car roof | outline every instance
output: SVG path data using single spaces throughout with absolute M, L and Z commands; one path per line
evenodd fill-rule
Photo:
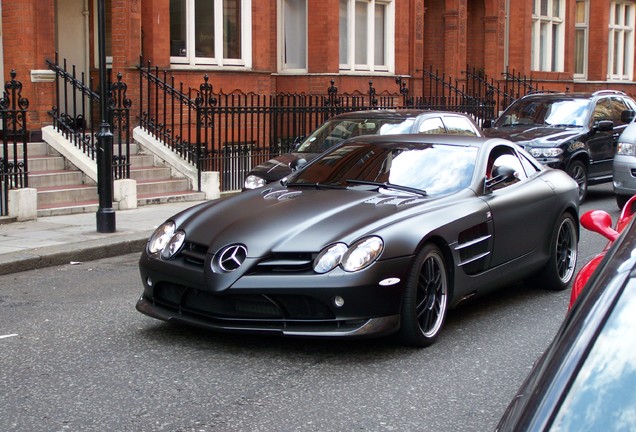
M 375 110 L 369 110 L 355 111 L 343 113 L 330 118 L 329 120 L 338 119 L 356 119 L 363 118 L 376 119 L 407 118 L 414 118 L 422 115 L 455 116 L 466 117 L 472 120 L 471 116 L 464 113 L 447 111 L 435 110 L 405 109 L 377 109 Z
M 542 91 L 529 93 L 522 98 L 525 99 L 561 99 L 565 98 L 578 99 L 589 99 L 601 96 L 619 96 L 628 97 L 628 95 L 621 91 L 611 90 L 602 90 L 594 92 L 558 92 Z

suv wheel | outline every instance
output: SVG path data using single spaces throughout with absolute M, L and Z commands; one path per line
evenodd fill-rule
M 586 196 L 588 186 L 588 182 L 587 171 L 586 166 L 580 160 L 575 160 L 569 164 L 566 172 L 577 182 L 579 191 L 579 203 L 583 202 Z

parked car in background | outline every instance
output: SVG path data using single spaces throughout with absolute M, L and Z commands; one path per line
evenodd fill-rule
M 139 262 L 143 291 L 136 307 L 140 312 L 161 320 L 178 322 L 214 330 L 289 336 L 356 338 L 396 334 L 405 345 L 426 346 L 434 342 L 442 330 L 448 310 L 475 297 L 529 278 L 546 289 L 562 290 L 568 287 L 575 272 L 578 240 L 578 196 L 576 183 L 562 171 L 545 168 L 515 144 L 505 140 L 451 135 L 419 135 L 358 136 L 336 145 L 281 182 L 219 200 L 202 203 L 170 218 L 153 233 Z
M 364 135 L 379 135 L 412 133 L 433 134 L 439 133 L 480 137 L 482 133 L 470 116 L 460 113 L 437 111 L 400 109 L 402 110 L 370 110 L 345 113 L 332 117 L 299 144 L 292 152 L 281 155 L 253 168 L 246 177 L 243 189 L 253 189 L 283 178 L 290 174 L 296 169 L 317 157 L 321 153 L 346 139 Z
M 500 432 L 577 431 L 636 431 L 636 338 L 633 333 L 636 326 L 636 226 L 632 218 L 623 233 L 612 246 L 563 322 L 551 344 L 538 360 L 506 410 L 496 430 Z
M 589 185 L 612 181 L 612 165 L 619 136 L 634 116 L 636 109 L 636 103 L 630 96 L 618 91 L 605 90 L 592 93 L 551 93 L 543 92 L 529 94 L 513 102 L 495 122 L 484 122 L 484 132 L 485 136 L 505 138 L 518 143 L 543 164 L 566 171 L 579 184 L 580 201 L 584 201 Z
M 636 117 L 629 124 L 620 135 L 616 152 L 613 162 L 613 186 L 616 197 L 616 201 L 619 208 L 623 208 L 625 204 L 632 196 L 636 194 Z
M 630 222 L 636 210 L 636 195 L 633 195 L 624 206 L 614 228 L 612 228 L 612 218 L 607 212 L 600 210 L 592 210 L 588 211 L 581 216 L 580 221 L 582 226 L 587 229 L 598 233 L 605 237 L 608 241 L 603 250 L 583 266 L 575 276 L 572 286 L 569 308 L 571 308 L 585 286 L 587 282 L 605 255 L 607 251 L 616 240 L 624 229 Z

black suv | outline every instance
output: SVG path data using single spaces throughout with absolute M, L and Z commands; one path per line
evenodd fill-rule
M 520 98 L 510 105 L 496 121 L 486 122 L 483 127 L 485 136 L 505 138 L 518 143 L 544 165 L 565 170 L 579 185 L 580 202 L 584 200 L 589 185 L 612 181 L 612 164 L 619 136 L 634 116 L 636 109 L 636 102 L 624 93 L 618 91 L 604 90 L 591 93 L 553 93 L 547 92 L 533 93 Z

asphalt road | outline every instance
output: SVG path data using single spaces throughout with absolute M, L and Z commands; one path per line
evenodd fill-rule
M 491 431 L 538 355 L 547 347 L 565 314 L 570 291 L 554 293 L 519 284 L 452 311 L 438 343 L 426 349 L 407 349 L 385 339 L 364 341 L 330 341 L 219 334 L 166 324 L 138 314 L 133 307 L 141 289 L 137 267 L 138 254 L 0 276 L 0 431 L 408 431 Z M 609 186 L 593 187 L 583 209 L 604 208 L 615 218 L 619 213 Z M 582 232 L 579 266 L 601 250 L 605 242 L 597 234 Z

